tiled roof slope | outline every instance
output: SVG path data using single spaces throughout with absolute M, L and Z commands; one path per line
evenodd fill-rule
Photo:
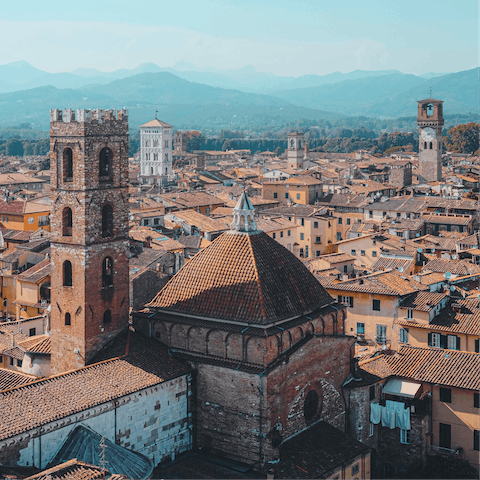
M 134 332 L 123 332 L 110 345 L 104 348 L 96 359 L 97 362 L 104 357 L 110 358 L 114 355 L 123 356 L 91 365 L 74 371 L 44 379 L 24 386 L 11 389 L 0 393 L 0 440 L 4 439 L 112 400 L 164 382 L 192 371 L 187 365 L 169 355 L 167 349 L 159 342 L 144 338 Z
M 259 324 L 266 324 L 302 314 L 333 302 L 330 296 L 299 259 L 263 232 L 256 232 L 251 234 L 229 231 L 220 236 L 210 245 L 199 253 L 177 273 L 147 306 L 185 314 L 228 320 L 233 320 Z
M 396 376 L 409 378 L 420 381 L 442 385 L 479 391 L 480 387 L 480 354 L 476 353 L 443 349 L 437 348 L 402 346 L 398 353 L 390 356 L 386 356 L 385 359 Z
M 12 388 L 29 383 L 36 381 L 38 377 L 13 370 L 5 369 L 0 367 L 0 391 Z
M 443 272 L 449 271 L 453 274 L 463 275 L 467 275 L 476 274 L 480 273 L 480 266 L 469 262 L 465 260 L 461 260 L 445 259 L 438 258 L 433 260 L 426 264 L 422 271 Z
M 51 337 L 48 335 L 36 335 L 28 338 L 28 339 L 18 343 L 19 347 L 26 352 L 41 354 L 51 354 Z

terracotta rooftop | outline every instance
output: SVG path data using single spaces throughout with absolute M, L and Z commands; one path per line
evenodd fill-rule
M 161 121 L 156 118 L 146 123 L 141 125 L 140 127 L 158 127 L 173 128 L 171 124 L 170 126 L 168 123 Z
M 30 337 L 26 340 L 22 341 L 18 343 L 18 347 L 19 347 L 26 352 L 30 353 L 43 354 L 51 354 L 51 337 L 48 335 L 37 335 Z
M 266 324 L 299 315 L 333 302 L 333 300 L 299 259 L 263 232 L 246 233 L 230 231 L 223 234 L 198 254 L 180 270 L 147 306 L 178 313 L 210 318 L 239 321 L 257 324 Z
M 401 308 L 407 308 L 419 311 L 423 311 L 428 312 L 434 308 L 443 300 L 448 296 L 443 293 L 432 292 L 428 291 L 420 291 L 412 294 L 402 299 L 399 306 Z
M 109 472 L 102 469 L 102 468 L 82 462 L 74 458 L 69 461 L 45 470 L 44 471 L 28 477 L 24 480 L 94 480 L 104 478 L 111 479 Z
M 0 368 L 0 391 L 13 388 L 22 385 L 36 381 L 39 377 L 10 369 Z
M 467 275 L 476 274 L 480 273 L 480 266 L 469 262 L 466 260 L 462 260 L 444 259 L 438 258 L 431 261 L 426 264 L 422 271 L 426 271 L 437 272 L 445 273 L 449 271 L 453 274 L 462 275 Z
M 397 376 L 430 383 L 478 391 L 480 388 L 480 354 L 470 352 L 451 350 L 446 350 L 439 348 L 423 347 L 402 346 L 398 353 L 384 357 L 386 361 L 392 370 L 394 375 Z
M 160 343 L 153 340 L 144 338 L 133 332 L 125 331 L 99 353 L 95 360 L 99 362 L 74 371 L 40 380 L 25 386 L 11 389 L 0 393 L 0 439 L 4 439 L 100 404 L 164 382 L 190 372 L 190 368 L 168 354 L 167 349 Z M 129 341 L 128 355 L 124 357 L 127 347 Z M 66 397 L 69 401 L 65 402 Z

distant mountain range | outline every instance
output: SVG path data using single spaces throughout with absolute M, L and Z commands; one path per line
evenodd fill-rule
M 252 65 L 235 70 L 200 69 L 185 62 L 178 62 L 173 69 L 164 69 L 152 63 L 106 73 L 95 69 L 79 68 L 71 72 L 53 74 L 37 69 L 28 63 L 23 61 L 0 66 L 0 110 L 0 126 L 14 125 L 27 122 L 38 128 L 48 128 L 48 113 L 50 108 L 129 108 L 132 128 L 152 118 L 157 109 L 159 118 L 180 128 L 215 129 L 241 129 L 282 125 L 302 119 L 318 121 L 353 116 L 394 118 L 402 116 L 416 116 L 416 101 L 428 97 L 432 87 L 434 97 L 445 101 L 445 115 L 477 113 L 479 102 L 479 68 L 451 74 L 427 74 L 421 77 L 394 71 L 356 71 L 345 74 L 338 72 L 322 76 L 283 77 L 256 71 Z

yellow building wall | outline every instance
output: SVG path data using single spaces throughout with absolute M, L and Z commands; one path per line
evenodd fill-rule
M 305 205 L 309 204 L 308 186 L 304 185 L 291 185 L 272 183 L 270 182 L 262 184 L 262 198 L 269 200 L 276 200 L 286 204 L 290 200 L 294 203 Z M 277 195 L 275 198 L 275 192 Z M 288 197 L 285 195 L 288 194 Z
M 473 450 L 473 440 L 474 430 L 480 430 L 480 422 L 479 409 L 474 407 L 474 391 L 456 388 L 451 388 L 452 403 L 445 403 L 440 401 L 440 386 L 433 386 L 432 397 L 432 426 L 433 428 L 432 445 L 439 446 L 439 423 L 451 424 L 451 449 L 462 448 L 462 457 L 468 461 L 477 468 L 479 467 L 479 458 L 480 452 Z
M 33 304 L 37 304 L 40 300 L 40 285 L 31 283 L 23 282 L 17 280 L 16 285 L 16 302 L 23 302 Z M 24 310 L 21 309 L 22 305 L 18 303 L 16 306 L 16 312 L 17 322 L 21 318 L 29 318 L 34 317 L 40 314 L 39 309 L 35 307 L 27 306 L 23 306 Z
M 348 241 L 337 243 L 337 249 L 338 253 L 347 253 L 356 257 L 356 267 L 366 266 L 363 268 L 369 269 L 380 257 L 381 252 L 380 247 L 372 238 L 369 234 L 368 236 L 361 237 Z M 363 250 L 366 255 L 361 255 Z M 351 253 L 353 249 L 356 253 Z
M 3 305 L 3 299 L 7 298 L 7 309 L 9 315 L 16 315 L 16 307 L 12 303 L 16 298 L 16 279 L 11 277 L 6 277 L 2 277 L 2 298 L 0 308 L 3 313 L 5 312 L 5 308 Z
M 0 217 L 4 226 L 8 229 L 24 231 L 24 220 L 23 215 L 2 214 Z
M 335 300 L 340 295 L 349 297 L 353 297 L 353 307 L 347 307 L 346 328 L 346 334 L 357 336 L 357 323 L 364 323 L 365 327 L 365 339 L 375 342 L 376 336 L 376 324 L 386 325 L 386 334 L 387 342 L 393 349 L 397 349 L 399 342 L 399 325 L 394 324 L 394 320 L 397 318 L 398 310 L 398 298 L 394 296 L 355 292 L 350 292 L 326 287 L 327 291 Z M 373 310 L 373 300 L 380 300 L 380 311 Z
M 47 216 L 50 214 L 50 210 L 43 212 L 29 213 L 24 215 L 23 222 L 24 226 L 23 231 L 35 231 L 41 228 L 45 229 L 46 231 L 50 231 L 50 225 L 39 225 L 39 218 Z

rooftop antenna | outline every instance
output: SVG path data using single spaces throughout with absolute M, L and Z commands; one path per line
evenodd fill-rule
M 157 109 L 155 112 L 155 119 L 157 119 L 158 111 Z

